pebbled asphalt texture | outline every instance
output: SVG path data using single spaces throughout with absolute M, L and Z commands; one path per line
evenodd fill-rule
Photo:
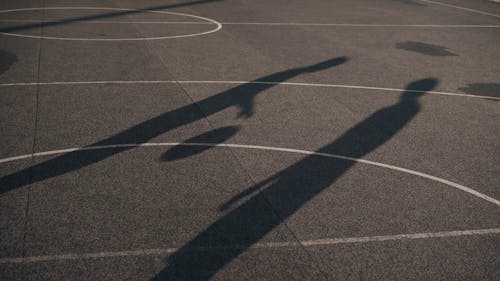
M 380 166 L 385 164 L 438 177 L 467 187 L 496 201 L 500 199 L 500 4 L 491 1 L 453 0 L 426 1 L 414 0 L 271 0 L 114 1 L 8 0 L 0 4 L 0 280 L 500 280 L 500 205 L 438 181 Z M 371 161 L 377 165 L 330 157 L 325 154 Z M 209 143 L 203 146 L 181 146 L 174 143 Z M 228 147 L 224 144 L 261 146 L 257 148 Z M 281 148 L 310 151 L 306 154 Z M 70 148 L 84 148 L 76 151 L 58 151 Z

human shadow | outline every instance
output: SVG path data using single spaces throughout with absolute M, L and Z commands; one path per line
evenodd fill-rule
M 205 144 L 218 144 L 222 143 L 227 140 L 233 136 L 241 129 L 237 126 L 227 126 L 225 127 L 218 128 L 186 140 L 182 143 L 173 147 L 163 154 L 160 158 L 163 161 L 173 161 L 193 156 L 211 148 L 212 147 Z M 191 144 L 189 146 L 183 145 L 183 143 Z M 201 145 L 195 145 L 197 144 L 203 144 Z
M 337 57 L 313 65 L 291 69 L 275 73 L 235 87 L 199 101 L 170 111 L 138 124 L 112 136 L 87 146 L 81 150 L 67 153 L 52 159 L 0 178 L 0 194 L 16 188 L 68 173 L 98 162 L 121 152 L 135 148 L 131 146 L 118 146 L 122 144 L 134 144 L 147 142 L 153 138 L 171 130 L 199 120 L 230 107 L 235 106 L 241 109 L 237 117 L 248 118 L 254 113 L 254 100 L 257 95 L 281 82 L 285 81 L 304 73 L 320 71 L 345 63 L 348 59 L 347 57 Z M 110 145 L 117 145 L 112 148 L 106 147 Z M 94 147 L 105 147 L 99 150 Z
M 173 254 L 167 258 L 168 265 L 152 279 L 155 280 L 209 280 L 222 268 L 273 230 L 293 214 L 307 202 L 330 186 L 342 175 L 356 163 L 352 161 L 338 160 L 311 155 L 242 192 L 222 205 L 221 209 L 227 210 L 238 201 L 251 194 L 259 191 L 245 202 L 229 211 Z M 347 131 L 333 142 L 321 148 L 316 152 L 348 155 L 355 158 L 361 158 L 385 143 L 414 118 L 421 108 L 418 98 L 437 86 L 438 80 L 433 78 L 426 78 L 409 84 L 397 103 L 379 110 Z
M 4 73 L 5 72 L 17 61 L 17 57 L 16 54 L 2 50 L 0 50 L 0 74 Z
M 88 21 L 101 19 L 106 18 L 110 18 L 120 16 L 124 16 L 143 13 L 153 11 L 158 11 L 168 9 L 178 8 L 188 6 L 208 3 L 221 1 L 223 0 L 196 0 L 198 1 L 193 1 L 174 4 L 154 6 L 146 8 L 130 10 L 110 12 L 93 15 L 83 16 L 60 20 L 54 21 L 32 23 L 0 28 L 0 33 L 6 33 L 37 28 L 47 27 L 52 26 L 57 26 L 82 21 Z

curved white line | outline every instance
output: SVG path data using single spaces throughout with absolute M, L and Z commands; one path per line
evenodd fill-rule
M 460 6 L 453 5 L 436 1 L 424 0 L 416 0 L 419 1 L 428 3 L 442 6 L 449 7 L 466 11 L 476 13 L 490 16 L 500 18 L 500 15 L 490 13 L 482 11 L 464 7 Z
M 79 24 L 173 24 L 177 25 L 182 24 L 196 24 L 209 25 L 214 24 L 210 22 L 192 21 L 114 21 L 108 20 L 100 21 L 92 20 L 90 21 L 78 21 Z M 0 19 L 0 22 L 9 22 L 32 23 L 42 23 L 43 20 L 20 20 L 6 19 L 4 20 Z M 44 19 L 43 23 L 56 23 L 59 21 L 55 19 Z
M 40 86 L 63 85 L 96 85 L 119 84 L 239 84 L 255 84 L 274 85 L 297 86 L 319 87 L 342 88 L 387 91 L 401 92 L 424 93 L 437 95 L 456 96 L 487 99 L 500 100 L 500 97 L 485 96 L 477 95 L 455 93 L 435 91 L 425 91 L 391 88 L 364 86 L 336 84 L 311 83 L 289 82 L 256 81 L 222 81 L 202 80 L 198 81 L 182 80 L 177 81 L 175 80 L 153 80 L 147 81 L 137 80 L 135 81 L 78 81 L 44 82 L 32 82 L 10 83 L 4 83 L 0 84 L 0 87 L 27 86 Z
M 142 11 L 145 13 L 151 12 L 149 13 L 169 14 L 188 17 L 202 20 L 216 25 L 215 28 L 208 31 L 190 34 L 169 36 L 134 38 L 78 38 L 62 37 L 40 36 L 19 34 L 17 33 L 0 32 L 0 34 L 10 36 L 41 39 L 74 41 L 137 41 L 154 40 L 169 39 L 184 38 L 205 35 L 216 32 L 222 28 L 222 24 L 212 19 L 199 16 L 181 13 L 173 12 L 150 10 L 145 10 L 122 8 L 91 7 L 47 7 L 43 8 L 37 7 L 39 8 L 28 8 L 5 10 L 1 10 L 0 13 L 4 13 L 20 11 L 50 10 L 103 10 L 126 11 Z
M 492 228 L 488 229 L 460 230 L 453 231 L 433 232 L 404 234 L 375 236 L 356 237 L 334 238 L 320 239 L 300 241 L 271 242 L 262 242 L 251 245 L 251 249 L 295 247 L 330 246 L 340 244 L 354 244 L 375 242 L 422 239 L 439 238 L 446 238 L 466 236 L 485 235 L 500 234 L 500 228 Z M 89 253 L 73 253 L 54 255 L 33 256 L 23 257 L 9 257 L 0 259 L 0 264 L 10 264 L 23 263 L 21 264 L 40 262 L 70 260 L 107 258 L 112 257 L 147 256 L 162 255 L 167 255 L 178 251 L 181 248 L 158 248 L 154 249 L 129 250 L 121 251 L 108 251 Z M 248 247 L 244 245 L 229 245 L 227 246 L 209 246 L 190 249 L 185 251 L 200 252 L 240 249 L 244 249 Z
M 428 179 L 434 181 L 439 182 L 465 192 L 494 204 L 500 207 L 500 201 L 479 192 L 473 189 L 448 180 L 437 177 L 421 172 L 396 166 L 368 160 L 339 155 L 296 149 L 255 145 L 234 144 L 198 143 L 185 143 L 169 142 L 167 143 L 147 143 L 125 144 L 120 144 L 97 146 L 92 146 L 55 150 L 22 155 L 1 159 L 0 158 L 0 163 L 4 163 L 24 159 L 51 155 L 79 151 L 83 151 L 107 149 L 122 148 L 141 147 L 164 146 L 194 146 L 217 147 L 231 148 L 252 149 L 293 153 L 331 158 L 344 160 L 371 165 L 398 171 Z

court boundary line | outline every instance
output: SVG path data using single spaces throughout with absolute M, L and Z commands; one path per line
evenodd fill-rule
M 222 24 L 212 19 L 200 16 L 182 13 L 166 11 L 146 10 L 127 8 L 94 7 L 34 7 L 30 8 L 25 8 L 4 10 L 0 10 L 0 14 L 22 11 L 35 11 L 40 10 L 44 11 L 49 10 L 101 10 L 124 11 L 142 11 L 145 13 L 153 13 L 174 15 L 197 19 L 208 22 L 215 25 L 215 28 L 207 31 L 189 34 L 166 36 L 151 37 L 131 38 L 88 38 L 66 37 L 42 36 L 19 34 L 20 33 L 0 32 L 0 34 L 7 36 L 52 40 L 71 41 L 120 41 L 136 41 L 159 40 L 170 39 L 185 38 L 205 35 L 213 33 L 218 31 L 222 28 Z
M 110 21 L 95 20 L 87 21 L 76 21 L 71 23 L 92 24 L 192 24 L 209 25 L 214 24 L 210 22 L 194 21 Z M 0 19 L 0 22 L 16 22 L 37 23 L 42 22 L 42 20 L 10 19 L 3 19 L 5 20 Z M 43 23 L 56 23 L 59 21 L 56 19 L 48 19 L 43 21 Z
M 351 23 L 325 23 L 291 22 L 218 22 L 223 25 L 244 25 L 267 26 L 316 26 L 320 27 L 324 26 L 326 27 L 330 26 L 335 27 L 337 26 L 342 27 L 403 27 L 428 28 L 500 28 L 500 25 L 472 25 L 450 24 L 379 24 L 375 23 L 373 24 Z M 76 23 L 89 24 L 173 24 L 177 25 L 186 24 L 210 25 L 214 23 L 203 21 L 79 21 Z M 23 22 L 32 23 L 41 22 L 41 20 L 17 19 L 0 19 L 0 22 Z M 57 22 L 57 19 L 50 19 L 48 20 L 44 20 L 44 23 Z
M 425 93 L 435 95 L 455 96 L 472 98 L 476 98 L 494 100 L 500 100 L 500 97 L 476 95 L 456 93 L 435 91 L 425 91 L 391 88 L 337 84 L 312 83 L 296 82 L 283 82 L 261 81 L 219 80 L 137 80 L 117 80 L 115 81 L 71 81 L 49 82 L 29 82 L 7 83 L 1 83 L 0 87 L 32 86 L 42 86 L 65 85 L 97 85 L 130 84 L 228 84 L 230 85 L 235 84 L 239 85 L 244 84 L 254 84 L 294 86 L 315 87 L 340 88 L 387 91 L 394 92 Z
M 465 7 L 440 2 L 436 1 L 426 0 L 418 0 L 416 1 L 424 2 L 436 5 L 448 7 L 457 9 L 470 12 L 486 15 L 498 18 L 500 18 L 500 15 L 487 12 L 479 10 L 477 10 Z
M 216 143 L 189 143 L 169 142 L 155 143 L 148 142 L 144 143 L 134 143 L 93 146 L 71 148 L 47 151 L 21 155 L 0 159 L 0 164 L 19 160 L 65 153 L 84 151 L 124 148 L 133 148 L 167 146 L 193 146 L 216 147 L 228 148 L 249 149 L 284 152 L 295 153 L 304 155 L 315 156 L 344 160 L 371 165 L 401 172 L 438 182 L 462 191 L 476 197 L 494 204 L 500 207 L 500 201 L 466 186 L 441 178 L 428 174 L 410 169 L 404 168 L 397 166 L 374 161 L 334 154 L 318 152 L 306 150 L 278 147 L 256 145 L 242 144 Z
M 495 28 L 500 27 L 500 25 L 466 25 L 450 24 L 446 25 L 430 24 L 373 24 L 351 23 L 317 23 L 295 22 L 221 22 L 221 24 L 226 25 L 252 25 L 275 26 L 330 26 L 353 27 L 424 27 L 433 27 L 440 28 L 438 27 L 449 28 L 470 28 L 474 27 L 487 28 Z
M 279 242 L 266 242 L 256 243 L 248 248 L 252 249 L 286 248 L 295 247 L 307 247 L 330 246 L 341 244 L 357 244 L 375 242 L 398 241 L 404 241 L 421 239 L 444 238 L 449 238 L 469 236 L 487 235 L 500 234 L 500 228 L 490 228 L 486 229 L 460 230 L 451 231 L 428 232 L 405 234 L 387 235 L 356 237 L 332 238 L 299 241 Z M 108 251 L 84 253 L 73 253 L 54 255 L 45 255 L 22 257 L 4 258 L 0 258 L 0 264 L 23 264 L 39 262 L 62 261 L 88 259 L 95 259 L 119 257 L 147 256 L 164 255 L 171 254 L 180 250 L 180 248 L 157 248 L 155 249 L 127 250 L 123 251 Z M 182 250 L 185 252 L 199 252 L 232 250 L 233 249 L 247 249 L 247 245 L 230 245 L 228 246 L 209 246 Z

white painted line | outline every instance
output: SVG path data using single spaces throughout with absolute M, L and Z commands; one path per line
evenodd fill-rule
M 327 26 L 336 27 L 404 27 L 427 28 L 496 28 L 500 27 L 500 25 L 444 25 L 422 24 L 367 24 L 345 23 L 319 23 L 287 22 L 225 22 L 221 22 L 221 24 L 226 25 L 244 25 L 267 26 L 310 26 L 329 27 Z
M 428 3 L 442 6 L 449 7 L 466 11 L 476 13 L 490 16 L 500 18 L 500 15 L 495 14 L 482 11 L 464 7 L 460 6 L 453 5 L 436 1 L 426 0 L 418 0 L 416 1 L 424 2 Z
M 53 82 L 31 82 L 9 83 L 4 83 L 0 84 L 0 87 L 31 86 L 75 85 L 102 85 L 125 84 L 238 84 L 236 85 L 245 84 L 253 84 L 276 85 L 293 86 L 316 87 L 343 88 L 356 89 L 386 91 L 420 93 L 424 93 L 436 95 L 457 96 L 462 97 L 488 99 L 500 100 L 500 97 L 485 96 L 477 95 L 455 93 L 434 91 L 424 91 L 379 87 L 363 86 L 336 84 L 308 83 L 290 82 L 255 81 L 214 81 L 208 80 L 204 81 L 172 80 L 155 80 L 147 81 L 137 80 L 135 81 L 75 81 Z
M 198 24 L 209 25 L 214 24 L 210 22 L 192 21 L 87 21 L 84 20 L 80 21 L 75 21 L 71 23 L 86 24 Z M 45 23 L 43 24 L 52 23 L 57 23 L 65 19 L 58 20 L 54 19 L 34 20 L 12 19 L 6 19 L 4 20 L 0 19 L 0 23 L 1 22 L 36 23 Z
M 405 27 L 424 28 L 499 28 L 500 25 L 467 25 L 451 24 L 447 25 L 429 24 L 367 24 L 345 23 L 317 23 L 295 22 L 218 22 L 223 25 L 243 25 L 266 26 L 308 26 L 329 27 L 327 26 L 336 27 Z M 203 21 L 75 21 L 80 24 L 154 24 L 192 24 L 209 25 L 214 23 Z M 0 22 L 16 22 L 41 23 L 41 20 L 17 19 L 0 19 Z M 45 19 L 43 23 L 54 22 L 58 22 L 58 19 Z
M 368 160 L 339 155 L 296 149 L 277 147 L 255 145 L 235 144 L 228 144 L 224 143 L 220 144 L 210 143 L 184 143 L 171 142 L 167 143 L 149 143 L 127 144 L 120 144 L 97 146 L 91 146 L 48 151 L 35 153 L 0 159 L 0 164 L 23 159 L 59 154 L 78 151 L 86 151 L 106 149 L 126 148 L 135 147 L 169 146 L 194 146 L 217 147 L 231 148 L 250 149 L 284 152 L 294 153 L 306 155 L 311 155 L 344 160 L 371 165 L 383 168 L 394 170 L 424 178 L 447 185 L 494 204 L 500 207 L 500 201 L 479 192 L 469 187 L 464 186 L 454 182 L 417 171 L 396 166 Z
M 348 238 L 343 238 L 323 239 L 303 241 L 300 243 L 306 246 L 317 246 L 328 245 L 343 244 L 356 243 L 379 242 L 385 241 L 406 240 L 418 239 L 439 238 L 455 237 L 464 236 L 479 235 L 496 234 L 500 234 L 500 228 L 494 228 L 490 229 L 486 229 L 466 230 L 458 231 L 436 232 L 421 233 L 392 235 L 378 236 L 356 237 Z
M 4 258 L 0 259 L 0 264 L 23 263 L 45 262 L 50 261 L 72 260 L 85 259 L 107 258 L 112 257 L 121 257 L 138 256 L 159 255 L 163 255 L 175 252 L 178 248 L 164 248 L 160 249 L 152 249 L 136 250 L 124 251 L 106 252 L 71 254 L 54 255 L 36 256 L 27 257 L 9 258 Z
M 56 40 L 79 41 L 138 41 L 153 40 L 172 39 L 192 37 L 205 35 L 216 32 L 222 28 L 222 24 L 214 20 L 199 16 L 181 13 L 152 10 L 142 10 L 123 8 L 92 7 L 44 7 L 42 8 L 25 8 L 19 9 L 1 10 L 0 13 L 6 13 L 22 11 L 52 10 L 102 10 L 125 11 L 135 11 L 147 13 L 152 13 L 167 14 L 188 17 L 201 20 L 216 25 L 216 27 L 210 30 L 203 32 L 189 34 L 169 36 L 150 37 L 134 38 L 78 38 L 64 37 L 42 36 L 29 35 L 5 32 L 0 32 L 0 34 L 9 36 L 30 38 L 43 39 Z
M 332 238 L 302 241 L 274 242 L 257 243 L 251 246 L 250 249 L 274 248 L 324 246 L 330 246 L 340 244 L 356 244 L 374 242 L 409 240 L 439 238 L 447 238 L 467 236 L 487 235 L 500 234 L 500 228 L 492 228 L 490 229 L 460 230 L 456 231 L 436 232 L 375 236 L 358 237 Z M 159 248 L 155 249 L 130 250 L 122 251 L 107 251 L 91 253 L 78 253 L 55 255 L 34 256 L 26 257 L 4 258 L 0 258 L 0 264 L 11 264 L 43 262 L 88 259 L 95 259 L 117 257 L 147 256 L 166 255 L 173 253 L 181 249 L 179 248 Z M 191 249 L 184 251 L 200 252 L 238 249 L 246 249 L 247 245 L 230 245 L 226 246 L 210 246 Z

